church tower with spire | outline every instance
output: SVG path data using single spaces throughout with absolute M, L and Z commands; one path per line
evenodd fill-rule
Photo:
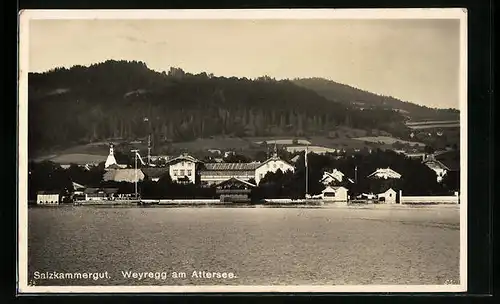
M 117 162 L 114 156 L 114 148 L 112 142 L 110 145 L 109 154 L 106 160 L 105 164 L 105 168 L 107 168 L 113 165 L 117 165 Z

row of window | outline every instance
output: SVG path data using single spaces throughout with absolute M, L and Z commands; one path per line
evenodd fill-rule
M 192 174 L 192 170 L 186 170 L 180 169 L 182 170 L 173 170 L 174 177 L 175 176 L 191 176 Z
M 275 162 L 273 165 L 274 170 L 275 169 L 277 168 L 277 164 Z M 268 162 L 266 165 L 267 168 L 270 168 L 270 164 Z M 281 168 L 283 168 L 283 164 L 282 163 L 278 166 Z

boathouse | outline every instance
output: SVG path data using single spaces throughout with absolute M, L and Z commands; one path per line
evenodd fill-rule
M 56 205 L 60 203 L 60 193 L 56 191 L 39 191 L 37 194 L 37 204 L 40 205 Z
M 324 201 L 333 202 L 343 202 L 347 203 L 348 197 L 348 189 L 344 187 L 340 186 L 327 186 L 322 192 L 322 197 Z
M 378 194 L 377 197 L 379 201 L 379 202 L 384 203 L 392 204 L 396 203 L 397 199 L 397 192 L 391 188 L 389 188 L 389 189 L 383 192 Z
M 249 202 L 251 199 L 250 195 L 252 191 L 252 189 L 256 187 L 256 185 L 246 181 L 233 177 L 216 185 L 216 192 L 219 196 L 221 202 Z

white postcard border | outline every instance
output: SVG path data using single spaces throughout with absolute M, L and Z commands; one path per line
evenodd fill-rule
M 401 293 L 462 292 L 467 291 L 467 10 L 462 8 L 432 9 L 276 9 L 200 10 L 22 10 L 19 14 L 19 24 L 18 125 L 18 251 L 18 293 L 185 293 L 258 292 L 289 292 L 293 293 L 310 292 L 388 293 L 386 292 Z M 28 286 L 28 220 L 27 191 L 28 139 L 27 134 L 28 114 L 27 101 L 29 62 L 29 21 L 42 19 L 183 19 L 460 19 L 460 129 L 461 139 L 460 148 L 461 152 L 460 231 L 460 285 L 361 285 L 327 286 L 318 285 L 304 286 L 219 286 L 66 286 Z

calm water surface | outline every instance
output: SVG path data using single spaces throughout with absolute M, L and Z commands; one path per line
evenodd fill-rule
M 347 209 L 249 208 L 123 208 L 55 207 L 51 208 L 30 208 L 28 215 L 29 225 L 28 274 L 30 283 L 37 285 L 252 285 L 432 284 L 459 283 L 459 208 L 385 209 Z M 55 272 L 107 272 L 109 277 L 97 280 L 65 279 L 35 279 L 34 273 Z M 192 278 L 192 271 L 231 272 L 237 277 L 231 279 Z M 123 271 L 163 273 L 163 278 L 124 278 Z M 172 278 L 172 272 L 188 274 L 186 278 Z

